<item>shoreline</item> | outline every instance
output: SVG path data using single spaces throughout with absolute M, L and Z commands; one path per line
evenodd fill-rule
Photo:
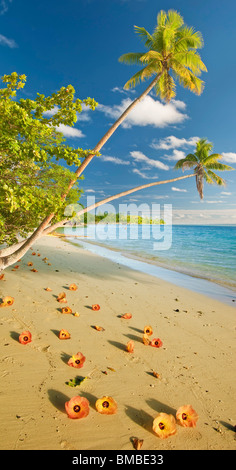
M 137 269 L 137 270 L 157 277 L 180 286 L 184 284 L 186 288 L 192 290 L 201 294 L 209 296 L 219 300 L 229 305 L 234 306 L 234 302 L 236 302 L 236 291 L 233 287 L 215 280 L 204 278 L 195 274 L 170 267 L 147 258 L 140 256 L 108 246 L 87 240 L 82 239 L 78 236 L 62 235 L 61 238 L 65 238 L 66 242 L 73 243 L 77 246 L 83 246 L 86 250 L 91 250 L 91 246 L 93 246 L 92 252 L 102 255 L 114 261 L 125 265 L 132 269 Z M 78 245 L 73 240 L 73 238 L 80 238 Z
M 235 361 L 235 309 L 218 301 L 142 272 L 134 270 L 53 236 L 47 236 L 35 243 L 34 252 L 30 250 L 18 264 L 19 268 L 6 270 L 4 280 L 0 281 L 1 296 L 12 295 L 15 300 L 12 306 L 0 309 L 0 323 L 2 335 L 0 354 L 2 391 L 0 396 L 1 406 L 1 450 L 109 450 L 134 451 L 132 440 L 134 436 L 144 440 L 142 450 L 235 450 L 235 382 L 233 373 Z M 175 415 L 177 409 L 184 404 L 191 404 L 199 416 L 196 428 L 184 428 L 177 425 L 177 433 L 165 440 L 158 438 L 152 430 L 153 420 L 159 412 Z M 65 412 L 65 402 L 77 394 L 88 398 L 90 405 L 89 416 L 80 420 L 70 420 Z M 118 404 L 117 414 L 110 416 L 104 416 L 97 412 L 95 406 L 96 400 L 105 395 L 112 396 Z M 144 345 L 142 341 L 144 325 L 152 325 L 154 336 L 162 339 L 164 345 L 159 349 Z M 82 369 L 75 369 L 67 365 L 68 358 L 80 351 L 85 355 L 86 360 Z M 56 299 L 61 291 L 65 291 L 69 307 L 80 316 L 61 314 L 61 306 Z M 26 345 L 19 344 L 18 335 L 28 329 L 32 334 L 32 342 Z M 69 387 L 66 382 L 78 376 L 86 378 L 79 387 Z M 71 339 L 64 341 L 59 340 L 58 333 L 63 327 L 71 333 Z M 125 348 L 129 340 L 134 341 L 134 353 L 128 353 Z M 133 313 L 131 320 L 125 320 L 120 317 L 127 312 Z M 97 303 L 102 307 L 98 312 L 91 310 L 91 305 Z M 78 284 L 78 290 L 73 292 L 68 289 L 71 283 Z M 28 262 L 32 262 L 38 272 L 32 272 Z M 104 331 L 96 331 L 94 325 L 102 326 Z M 153 370 L 159 374 L 159 378 L 153 377 Z M 53 290 L 46 291 L 47 286 Z

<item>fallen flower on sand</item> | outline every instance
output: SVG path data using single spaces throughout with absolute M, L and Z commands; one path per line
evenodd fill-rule
M 5 275 L 3 274 L 0 275 L 0 280 L 3 280 Z
M 104 331 L 104 328 L 100 326 L 95 325 L 94 328 L 95 329 L 98 331 Z
M 27 265 L 29 266 L 33 266 L 33 263 L 32 262 L 28 262 Z
M 82 368 L 84 364 L 86 357 L 80 352 L 79 352 L 75 355 L 74 355 L 69 359 L 67 364 L 72 367 L 78 368 Z
M 72 419 L 78 419 L 86 417 L 89 413 L 89 402 L 85 397 L 77 396 L 72 398 L 67 402 L 65 403 L 65 407 L 68 417 Z
M 0 307 L 11 306 L 14 302 L 14 298 L 10 296 L 7 296 L 2 299 L 2 304 L 1 302 Z
M 65 314 L 71 314 L 72 313 L 72 309 L 68 307 L 65 307 L 61 309 L 62 313 Z
M 23 331 L 19 337 L 19 342 L 22 344 L 27 344 L 32 341 L 32 336 L 30 332 L 28 331 L 24 331 L 24 333 Z
M 44 291 L 52 291 L 52 289 L 48 287 L 44 289 L 46 290 Z
M 38 272 L 38 270 L 34 268 L 30 270 L 33 272 Z
M 172 435 L 176 434 L 176 421 L 173 415 L 164 413 L 159 413 L 153 422 L 153 430 L 161 439 L 165 439 Z
M 156 378 L 160 378 L 160 374 L 156 373 L 158 372 L 153 371 L 153 376 Z
M 134 350 L 134 341 L 130 340 L 127 344 L 126 347 L 126 351 L 130 353 L 132 353 Z
M 103 397 L 97 400 L 95 404 L 96 409 L 99 413 L 104 414 L 115 414 L 117 410 L 117 404 L 115 400 L 112 397 L 108 396 L 103 396 Z
M 70 334 L 67 330 L 63 329 L 61 331 L 60 329 L 59 335 L 59 339 L 70 339 Z
M 196 423 L 198 419 L 198 416 L 194 409 L 193 409 L 191 405 L 184 405 L 177 410 L 176 414 L 176 418 L 179 424 L 183 426 L 184 427 L 196 427 Z
M 78 288 L 76 284 L 72 283 L 69 287 L 69 290 L 76 291 Z
M 144 329 L 144 334 L 150 336 L 154 333 L 153 332 L 152 327 L 148 325 L 149 326 L 145 326 Z
M 36 252 L 33 252 L 32 255 L 36 255 Z
M 92 310 L 96 311 L 100 310 L 100 306 L 97 304 L 93 304 L 92 306 Z
M 159 348 L 163 345 L 162 340 L 161 342 L 160 338 L 155 338 L 150 342 L 150 346 L 154 347 Z
M 61 303 L 65 303 L 67 302 L 66 298 L 66 294 L 63 292 L 59 294 L 57 298 L 57 301 Z
M 123 315 L 122 314 L 121 318 L 126 319 L 131 319 L 132 318 L 132 314 L 131 313 L 127 313 Z
M 144 441 L 143 439 L 133 438 L 132 442 L 133 442 L 134 449 L 136 450 L 140 450 L 142 446 Z
M 149 337 L 145 334 L 144 333 L 142 340 L 143 344 L 145 345 L 149 345 L 151 341 L 150 341 Z

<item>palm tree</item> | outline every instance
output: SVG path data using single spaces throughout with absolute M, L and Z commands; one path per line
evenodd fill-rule
M 199 194 L 201 199 L 203 199 L 203 190 L 204 180 L 210 184 L 225 185 L 225 181 L 212 170 L 222 171 L 235 169 L 231 167 L 218 162 L 218 158 L 219 159 L 224 157 L 220 154 L 210 154 L 214 145 L 205 139 L 200 139 L 196 145 L 196 150 L 194 154 L 189 154 L 184 158 L 178 161 L 175 166 L 175 169 L 180 169 L 184 170 L 194 168 L 194 172 L 196 177 L 196 182 L 197 190 Z

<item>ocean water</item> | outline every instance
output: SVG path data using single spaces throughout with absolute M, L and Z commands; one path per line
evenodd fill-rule
M 236 226 L 219 226 L 161 225 L 124 225 L 112 224 L 106 225 L 101 223 L 96 225 L 90 225 L 86 227 L 68 228 L 62 230 L 72 241 L 80 243 L 85 241 L 87 246 L 92 244 L 109 249 L 130 259 L 142 261 L 151 265 L 175 272 L 181 273 L 194 278 L 203 279 L 214 283 L 215 289 L 220 285 L 230 289 L 235 295 L 236 289 Z

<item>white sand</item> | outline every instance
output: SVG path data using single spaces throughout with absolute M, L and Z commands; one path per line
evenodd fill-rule
M 4 280 L 0 281 L 0 297 L 13 296 L 15 300 L 13 306 L 0 308 L 1 339 L 1 417 L 0 448 L 16 450 L 46 449 L 85 450 L 133 450 L 132 436 L 144 440 L 142 450 L 233 450 L 236 446 L 234 427 L 236 423 L 235 410 L 235 308 L 139 272 L 129 269 L 70 244 L 57 237 L 48 236 L 40 240 L 33 248 L 39 256 L 32 256 L 32 250 L 18 263 L 20 267 L 13 272 L 11 267 L 6 270 Z M 178 425 L 176 434 L 163 441 L 152 432 L 152 422 L 159 412 L 175 414 L 177 409 L 184 404 L 191 404 L 199 416 L 196 428 L 184 428 Z M 82 395 L 90 401 L 90 411 L 88 417 L 78 420 L 71 420 L 66 415 L 64 405 L 67 400 L 76 395 Z M 96 400 L 104 395 L 112 396 L 119 405 L 116 415 L 105 416 L 98 413 L 95 408 Z M 153 337 L 159 337 L 163 342 L 162 348 L 158 349 L 142 344 L 143 327 L 150 324 L 153 329 Z M 66 365 L 69 357 L 80 351 L 87 357 L 82 369 L 75 369 Z M 19 344 L 18 338 L 23 329 L 32 332 L 32 342 L 26 345 Z M 88 377 L 78 388 L 69 387 L 66 382 L 76 376 Z M 65 327 L 71 334 L 71 340 L 59 341 L 58 331 Z M 65 305 L 80 313 L 80 317 L 62 314 L 60 308 Z M 57 295 L 64 290 L 68 304 L 59 304 L 56 300 Z M 125 347 L 130 338 L 135 342 L 134 353 L 125 352 Z M 72 282 L 78 284 L 78 290 L 74 292 L 67 289 Z M 119 317 L 126 312 L 132 313 L 132 319 L 124 320 Z M 97 312 L 92 311 L 90 307 L 97 302 L 102 308 Z M 31 272 L 32 267 L 26 266 L 31 260 L 38 272 Z M 105 331 L 95 331 L 94 325 L 102 326 Z M 153 370 L 160 374 L 160 378 L 152 377 Z M 47 256 L 50 266 L 41 260 Z M 46 287 L 51 287 L 51 292 L 44 291 Z

